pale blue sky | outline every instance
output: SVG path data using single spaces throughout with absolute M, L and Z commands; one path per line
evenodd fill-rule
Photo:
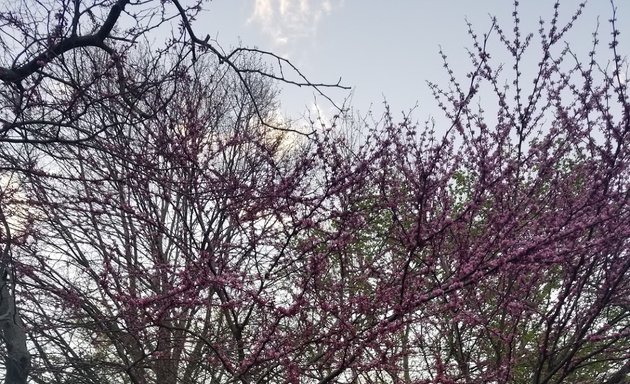
M 429 80 L 444 84 L 446 79 L 438 51 L 440 45 L 450 58 L 454 70 L 463 78 L 469 69 L 465 48 L 471 46 L 467 33 L 466 18 L 473 23 L 480 34 L 487 31 L 490 25 L 490 14 L 495 15 L 508 31 L 512 28 L 511 15 L 514 2 L 507 0 L 407 0 L 385 1 L 351 0 L 214 0 L 206 4 L 207 11 L 198 19 L 196 27 L 200 35 L 210 34 L 227 50 L 240 42 L 245 45 L 273 51 L 287 57 L 315 82 L 336 82 L 340 76 L 344 85 L 353 86 L 352 106 L 365 113 L 370 107 L 377 112 L 382 111 L 382 101 L 386 98 L 394 112 L 405 111 L 419 103 L 417 117 L 422 119 L 432 114 L 438 114 L 425 81 Z M 589 50 L 591 37 L 599 16 L 602 45 L 607 46 L 610 30 L 611 3 L 607 0 L 591 0 L 573 31 L 567 38 L 575 50 L 583 54 Z M 539 16 L 549 20 L 553 12 L 553 0 L 524 0 L 520 6 L 522 25 L 526 31 L 537 32 Z M 313 105 L 312 91 L 292 88 L 284 91 L 282 99 L 284 113 L 295 116 Z M 619 24 L 622 32 L 620 51 L 627 55 L 630 51 L 630 38 L 628 24 L 630 20 L 630 0 L 617 0 Z M 562 0 L 560 9 L 561 19 L 566 22 L 577 7 L 578 0 Z M 330 91 L 329 95 L 340 103 L 348 93 Z M 494 58 L 500 58 L 505 52 L 494 49 Z

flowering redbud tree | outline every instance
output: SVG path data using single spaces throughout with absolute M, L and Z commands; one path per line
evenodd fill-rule
M 0 328 L 6 348 L 3 355 L 7 373 L 4 380 L 8 383 L 25 383 L 29 374 L 31 352 L 40 353 L 27 347 L 27 337 L 16 303 L 15 253 L 13 248 L 22 243 L 35 220 L 31 217 L 17 225 L 13 210 L 25 210 L 23 203 L 14 208 L 15 200 L 25 198 L 16 174 L 34 174 L 57 171 L 37 165 L 37 159 L 60 155 L 63 151 L 59 146 L 92 146 L 113 132 L 120 134 L 122 125 L 140 124 L 157 119 L 170 102 L 164 86 L 186 75 L 187 70 L 180 62 L 195 62 L 202 56 L 211 56 L 242 85 L 242 98 L 247 98 L 260 124 L 270 126 L 273 120 L 266 120 L 268 105 L 259 105 L 258 89 L 250 88 L 249 77 L 256 75 L 299 86 L 308 86 L 325 97 L 322 88 L 341 85 L 312 83 L 289 61 L 270 52 L 244 47 L 225 52 L 216 40 L 196 34 L 195 20 L 202 10 L 202 0 L 136 1 L 124 0 L 86 1 L 64 0 L 45 1 L 17 0 L 0 3 L 0 179 L 3 190 L 0 194 L 0 243 Z
M 145 58 L 128 58 L 128 77 L 146 85 L 141 105 L 157 107 L 144 118 L 115 81 L 101 81 L 92 91 L 105 96 L 73 122 L 77 135 L 98 127 L 109 127 L 85 142 L 26 143 L 11 164 L 18 180 L 7 188 L 5 226 L 17 228 L 2 244 L 13 253 L 11 279 L 23 323 L 12 323 L 28 335 L 32 381 L 63 383 L 487 383 L 624 383 L 630 370 L 630 101 L 614 12 L 606 60 L 601 62 L 599 35 L 594 35 L 592 52 L 584 61 L 562 42 L 584 7 L 565 24 L 560 23 L 557 2 L 552 17 L 532 36 L 521 31 L 517 3 L 510 35 L 495 20 L 489 33 L 479 36 L 470 28 L 472 70 L 462 83 L 444 59 L 450 81 L 446 89 L 430 83 L 447 122 L 418 125 L 407 119 L 397 122 L 387 112 L 381 121 L 364 127 L 355 121 L 335 121 L 332 128 L 304 137 L 292 134 L 275 115 L 275 91 L 261 63 L 246 60 L 242 65 L 261 70 L 239 73 L 208 52 L 189 57 L 175 47 L 162 52 L 164 64 L 139 65 Z M 495 41 L 511 58 L 505 67 L 491 56 L 487 47 Z M 365 134 L 354 142 L 339 132 L 346 122 Z M 525 71 L 523 64 L 534 56 L 538 65 Z

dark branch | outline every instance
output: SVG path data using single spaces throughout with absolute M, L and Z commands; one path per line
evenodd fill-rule
M 73 49 L 85 47 L 94 47 L 106 49 L 104 42 L 111 32 L 125 7 L 129 2 L 129 0 L 118 0 L 112 7 L 108 15 L 100 29 L 95 33 L 90 35 L 82 36 L 71 35 L 70 37 L 64 38 L 59 42 L 46 51 L 42 52 L 26 63 L 20 66 L 13 68 L 4 68 L 0 67 L 0 80 L 6 83 L 10 83 L 19 84 L 21 81 L 35 73 L 42 67 L 49 63 L 56 58 Z

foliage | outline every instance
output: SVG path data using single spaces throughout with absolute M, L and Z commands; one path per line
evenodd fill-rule
M 71 96 L 72 116 L 56 112 L 52 98 L 36 109 L 56 122 L 30 122 L 27 135 L 15 136 L 30 114 L 22 108 L 4 132 L 3 165 L 19 177 L 18 187 L 1 197 L 21 227 L 3 233 L 3 245 L 12 252 L 10 279 L 24 325 L 13 324 L 27 333 L 33 364 L 30 374 L 34 382 L 213 383 L 241 382 L 368 383 L 622 383 L 630 368 L 630 150 L 630 106 L 613 16 L 610 67 L 602 70 L 592 54 L 584 64 L 561 41 L 580 14 L 581 6 L 567 26 L 558 23 L 558 3 L 548 27 L 541 22 L 538 72 L 528 81 L 521 72 L 525 52 L 532 52 L 534 37 L 521 35 L 517 8 L 511 37 L 494 22 L 493 33 L 512 56 L 513 72 L 506 75 L 485 50 L 491 34 L 478 37 L 471 28 L 473 69 L 464 87 L 444 60 L 451 78 L 448 89 L 430 84 L 449 123 L 442 135 L 405 119 L 397 124 L 389 112 L 356 143 L 337 133 L 342 122 L 304 137 L 275 119 L 276 95 L 268 68 L 254 57 L 222 65 L 226 57 L 211 50 L 194 54 L 176 43 L 156 55 L 126 56 L 124 84 L 140 84 L 141 94 L 120 90 L 121 76 L 106 77 L 119 66 L 110 56 L 77 50 L 88 59 L 71 64 L 67 56 L 43 63 L 58 75 L 45 81 L 66 81 L 69 87 L 51 92 L 60 102 Z M 474 106 L 475 95 L 483 92 L 485 105 Z M 495 116 L 483 110 L 495 107 Z

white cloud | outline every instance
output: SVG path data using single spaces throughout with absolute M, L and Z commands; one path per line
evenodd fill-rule
M 313 38 L 316 34 L 318 25 L 323 17 L 330 15 L 333 10 L 342 4 L 343 0 L 255 0 L 254 9 L 248 21 L 255 24 L 266 34 L 273 40 L 274 44 L 283 46 L 307 38 Z

